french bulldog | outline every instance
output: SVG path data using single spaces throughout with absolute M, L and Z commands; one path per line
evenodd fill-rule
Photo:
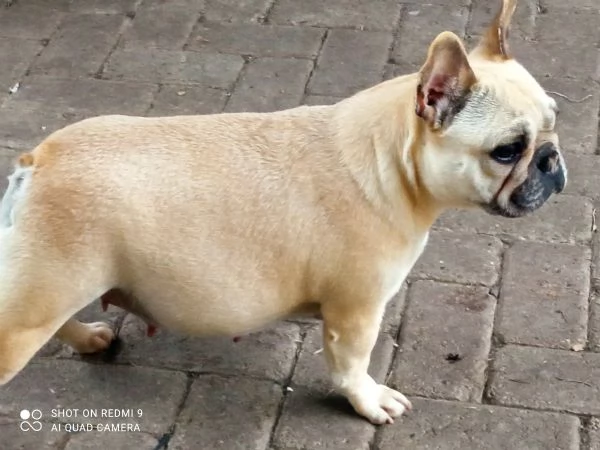
M 98 297 L 134 312 L 150 324 L 190 335 L 237 335 L 296 314 L 320 314 L 323 320 L 324 350 L 334 387 L 347 398 L 357 412 L 375 424 L 390 423 L 412 405 L 404 395 L 373 380 L 367 370 L 386 304 L 399 289 L 426 244 L 430 227 L 443 211 L 454 208 L 477 208 L 505 217 L 520 217 L 537 209 L 553 194 L 563 191 L 568 176 L 554 129 L 558 106 L 525 68 L 511 56 L 507 35 L 516 0 L 504 0 L 494 21 L 475 49 L 468 53 L 459 37 L 444 31 L 432 41 L 421 71 L 377 84 L 333 105 L 302 107 L 271 113 L 238 113 L 150 118 L 115 115 L 85 119 L 55 132 L 18 159 L 0 208 L 0 383 L 9 382 L 53 335 L 83 353 L 106 350 L 114 336 L 106 323 L 81 323 L 72 316 Z

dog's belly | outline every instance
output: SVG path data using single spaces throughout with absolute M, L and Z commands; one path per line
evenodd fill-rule
M 189 296 L 183 292 L 152 290 L 157 287 L 155 283 L 147 283 L 143 289 L 137 290 L 134 294 L 142 306 L 145 313 L 142 318 L 151 324 L 184 334 L 200 336 L 233 335 L 249 332 L 259 329 L 279 319 L 287 318 L 295 313 L 283 307 L 280 297 L 270 293 L 265 290 L 260 294 L 249 292 L 243 297 L 236 297 L 232 292 L 231 301 L 224 300 L 225 293 L 217 298 L 212 298 L 201 292 L 194 296 Z M 137 313 L 134 307 L 132 313 Z
M 137 259 L 130 259 L 126 265 L 128 282 L 123 288 L 139 301 L 140 316 L 150 323 L 178 332 L 191 335 L 233 335 L 254 330 L 298 312 L 315 311 L 314 303 L 309 302 L 306 293 L 301 287 L 304 283 L 296 274 L 300 273 L 287 258 L 287 264 L 274 262 L 268 251 L 263 253 L 261 262 L 254 260 L 252 253 L 245 248 L 234 247 L 222 248 L 214 243 L 201 240 L 192 244 L 177 246 L 179 250 L 172 254 L 164 254 L 164 260 L 170 259 L 171 265 L 155 265 L 135 251 Z M 135 308 L 129 308 L 135 313 Z

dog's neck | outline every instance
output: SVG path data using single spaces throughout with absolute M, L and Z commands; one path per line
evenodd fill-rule
M 443 210 L 442 205 L 435 199 L 422 176 L 422 150 L 429 132 L 423 122 L 415 113 L 415 95 L 418 75 L 414 74 L 387 81 L 364 91 L 338 104 L 335 115 L 334 124 L 345 122 L 343 127 L 335 125 L 336 139 L 344 162 L 372 205 L 390 220 L 406 225 L 408 216 L 414 218 L 415 229 L 428 230 Z

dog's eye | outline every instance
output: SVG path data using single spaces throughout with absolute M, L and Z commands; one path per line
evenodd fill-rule
M 520 141 L 509 144 L 499 146 L 494 149 L 490 154 L 493 159 L 498 162 L 502 164 L 510 164 L 516 162 L 520 157 L 525 147 L 524 143 L 521 139 Z

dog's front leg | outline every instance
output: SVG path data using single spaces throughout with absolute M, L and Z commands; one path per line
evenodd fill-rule
M 350 304 L 332 304 L 323 305 L 324 331 L 323 335 L 325 353 L 335 388 L 341 393 L 346 396 L 356 411 L 375 424 L 392 423 L 394 418 L 411 409 L 411 403 L 404 395 L 384 385 L 378 383 L 367 373 L 371 353 L 376 341 L 382 317 L 383 310 L 380 305 Z

